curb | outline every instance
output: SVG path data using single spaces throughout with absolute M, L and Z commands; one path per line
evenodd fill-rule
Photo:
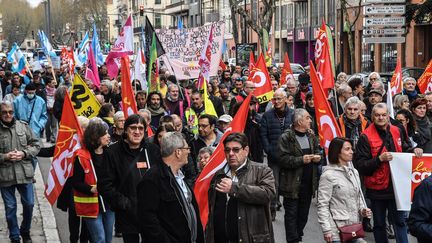
M 39 167 L 39 163 L 38 163 L 35 170 L 35 176 L 36 182 L 34 185 L 36 193 L 36 198 L 39 204 L 39 208 L 42 219 L 42 226 L 44 234 L 46 238 L 46 243 L 61 243 L 60 239 L 55 218 L 54 213 L 52 207 L 46 199 L 44 194 L 45 188 L 44 181 L 42 177 L 41 172 Z

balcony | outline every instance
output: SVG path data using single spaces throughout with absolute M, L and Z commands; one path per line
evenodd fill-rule
M 165 9 L 164 13 L 167 14 L 175 14 L 184 13 L 188 13 L 189 7 L 189 5 L 184 2 L 186 1 L 180 1 L 166 6 Z

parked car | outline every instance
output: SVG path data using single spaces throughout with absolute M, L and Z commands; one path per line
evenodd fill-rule
M 416 79 L 416 80 L 424 73 L 425 69 L 426 68 L 414 67 L 405 67 L 403 68 L 402 69 L 402 76 L 405 77 L 412 77 Z
M 303 73 L 307 73 L 306 72 L 302 65 L 301 65 L 297 63 L 290 63 L 290 66 L 292 71 L 294 75 L 295 80 L 298 81 L 298 76 Z M 276 63 L 276 66 L 280 69 L 282 69 L 284 64 L 285 63 Z

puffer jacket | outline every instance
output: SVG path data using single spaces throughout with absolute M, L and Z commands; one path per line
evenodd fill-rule
M 291 126 L 292 122 L 292 118 L 294 111 L 286 106 L 285 109 L 288 109 L 283 120 L 282 125 L 275 112 L 274 108 L 264 113 L 262 117 L 261 122 L 260 132 L 264 151 L 265 151 L 268 156 L 272 159 L 278 160 L 279 157 L 277 152 L 277 148 L 278 140 L 282 133 Z M 274 163 L 278 163 L 278 161 L 269 161 Z
M 270 214 L 270 203 L 275 195 L 275 180 L 271 169 L 265 165 L 247 160 L 246 165 L 237 171 L 238 182 L 233 182 L 229 196 L 237 199 L 238 230 L 239 242 L 248 243 L 256 242 L 271 243 L 275 242 L 273 233 L 272 222 Z M 220 180 L 226 176 L 224 167 L 215 173 L 210 185 L 209 194 L 209 218 L 206 230 L 206 243 L 214 243 L 214 209 L 216 197 L 216 185 Z
M 362 198 L 362 192 L 360 186 L 360 179 L 357 170 L 352 166 L 342 166 L 331 164 L 330 165 L 323 167 L 323 172 L 320 178 L 318 193 L 318 221 L 322 228 L 324 234 L 331 232 L 333 241 L 340 241 L 338 227 L 361 222 L 361 210 L 367 207 L 366 206 Z
M 32 183 L 32 180 L 34 175 L 34 171 L 31 158 L 36 156 L 40 149 L 39 140 L 34 135 L 30 127 L 24 122 L 16 120 L 11 127 L 9 127 L 0 122 L 0 187 L 7 187 L 12 185 Z M 23 160 L 14 162 L 5 160 L 5 154 L 13 150 L 22 151 L 24 152 L 25 156 Z
M 303 164 L 304 166 L 303 155 L 304 155 L 299 143 L 296 138 L 295 131 L 291 129 L 287 129 L 281 136 L 277 146 L 279 150 L 280 162 L 279 160 L 280 169 L 279 192 L 282 196 L 294 199 L 298 199 L 299 191 L 300 190 L 303 172 Z M 314 154 L 321 154 L 319 147 L 318 140 L 314 134 L 307 133 L 311 152 Z M 318 180 L 318 164 L 313 162 L 312 189 L 314 192 L 317 188 Z
M 33 99 L 29 100 L 26 95 L 21 95 L 14 100 L 15 119 L 27 122 L 33 131 L 35 135 L 39 138 L 43 129 L 44 129 L 48 119 L 47 113 L 47 109 L 45 101 L 40 97 L 36 95 Z

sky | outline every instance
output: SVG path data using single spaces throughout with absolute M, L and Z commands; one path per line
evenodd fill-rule
M 32 8 L 34 8 L 38 6 L 42 1 L 43 0 L 26 0 Z

